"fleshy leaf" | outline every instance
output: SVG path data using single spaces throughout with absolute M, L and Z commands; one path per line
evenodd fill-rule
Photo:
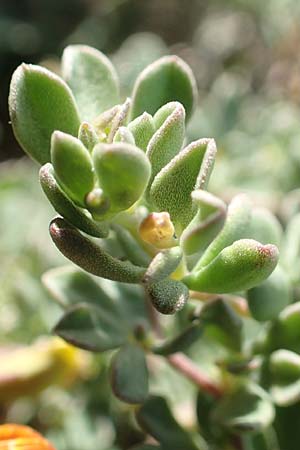
M 155 177 L 151 186 L 149 199 L 151 204 L 161 211 L 168 211 L 174 224 L 182 230 L 186 227 L 196 213 L 196 206 L 192 200 L 191 194 L 193 190 L 202 188 L 207 184 L 207 180 L 212 169 L 216 152 L 216 148 L 214 140 L 210 139 L 201 139 L 190 144 L 171 160 Z M 208 163 L 210 166 L 208 170 Z
M 288 406 L 299 402 L 300 398 L 300 356 L 293 352 L 286 350 L 279 350 L 272 353 L 269 361 L 269 365 L 271 380 L 271 388 L 270 392 L 276 404 L 280 406 Z
M 93 151 L 95 169 L 100 185 L 110 202 L 111 207 L 110 212 L 114 213 L 125 210 L 132 206 L 143 194 L 147 185 L 150 175 L 151 167 L 148 159 L 143 151 L 132 145 L 123 143 L 115 143 L 113 144 L 98 144 Z
M 270 277 L 261 284 L 251 289 L 247 292 L 248 305 L 252 315 L 256 320 L 261 321 L 271 320 L 275 319 L 284 308 L 290 303 L 292 298 L 291 293 L 291 286 L 288 278 L 284 270 L 279 266 L 277 266 L 273 273 L 270 276 Z
M 112 226 L 116 234 L 118 240 L 128 259 L 134 264 L 146 267 L 148 266 L 150 258 L 149 256 L 142 248 L 131 233 L 123 227 L 114 223 Z
M 198 211 L 193 219 L 183 232 L 180 239 L 180 244 L 186 255 L 191 255 L 197 253 L 201 255 L 204 251 L 217 235 L 223 227 L 226 216 L 226 205 L 222 200 L 203 190 L 199 189 L 192 193 L 192 200 L 198 208 Z
M 107 306 L 111 309 L 115 309 L 113 301 L 95 280 L 88 274 L 72 266 L 64 266 L 52 269 L 43 274 L 42 278 L 42 282 L 49 292 L 59 304 L 66 308 L 79 303 L 86 303 L 94 305 Z
M 212 414 L 215 421 L 224 427 L 234 432 L 240 433 L 247 432 L 257 432 L 262 430 L 270 425 L 274 419 L 275 412 L 270 398 L 266 392 L 260 387 L 253 383 L 248 383 L 237 387 L 232 393 L 225 396 L 217 405 Z
M 57 213 L 64 217 L 67 221 L 82 231 L 94 237 L 106 237 L 108 234 L 108 226 L 103 221 L 100 225 L 92 219 L 88 212 L 76 206 L 67 196 L 62 190 L 55 179 L 53 167 L 49 162 L 40 169 L 40 183 L 45 194 Z
M 234 241 L 245 238 L 247 233 L 250 221 L 251 215 L 250 202 L 245 194 L 240 194 L 233 198 L 228 207 L 227 215 L 224 227 L 207 249 L 194 269 L 197 270 L 207 265 L 226 247 L 230 246 Z
M 191 115 L 197 100 L 197 93 L 196 82 L 193 73 L 190 68 L 182 59 L 174 55 L 163 57 L 146 67 L 140 74 L 135 83 L 133 93 L 133 102 L 131 114 L 132 119 L 133 119 L 145 112 L 153 114 L 164 104 L 171 101 L 179 101 L 184 105 L 188 119 Z
M 119 127 L 114 137 L 113 142 L 121 142 L 130 144 L 135 145 L 135 140 L 133 135 L 129 129 L 129 128 L 122 126 L 120 127 Z
M 86 271 L 97 276 L 113 280 L 128 283 L 139 283 L 142 279 L 145 273 L 145 269 L 134 265 L 127 261 L 121 261 L 113 257 L 93 242 L 79 233 L 76 228 L 70 225 L 61 218 L 55 218 L 50 224 L 50 234 L 53 241 L 61 253 L 77 265 Z
M 131 103 L 131 99 L 127 98 L 123 104 L 119 106 L 116 113 L 111 122 L 111 123 L 107 139 L 107 143 L 112 143 L 116 134 L 120 127 L 126 124 L 127 119 L 129 112 Z
M 165 279 L 161 281 L 156 283 L 145 285 L 145 288 L 150 300 L 155 308 L 162 314 L 173 314 L 183 308 L 189 297 L 189 290 L 184 284 L 179 281 L 174 280 L 170 279 Z
M 153 119 L 151 115 L 145 112 L 140 116 L 139 116 L 128 124 L 128 128 L 134 136 L 136 146 L 140 148 L 145 151 L 146 151 L 149 142 L 151 138 L 156 130 L 155 128 Z
M 193 344 L 203 335 L 203 328 L 202 324 L 197 323 L 191 325 L 187 328 L 181 333 L 177 336 L 171 339 L 167 340 L 161 344 L 153 348 L 152 351 L 156 354 L 167 356 L 174 353 L 179 352 L 183 352 L 188 349 Z
M 205 334 L 214 340 L 218 341 L 229 348 L 236 351 L 240 351 L 242 340 L 242 321 L 238 314 L 233 309 L 224 299 L 218 297 L 218 299 L 210 301 L 204 304 L 203 308 L 201 310 L 199 318 L 202 325 L 205 329 Z
M 64 78 L 71 88 L 73 92 L 77 102 L 82 120 L 92 120 L 101 113 L 119 102 L 119 85 L 117 75 L 115 70 L 109 59 L 99 51 L 94 48 L 83 45 L 72 45 L 67 47 L 64 51 L 62 59 L 62 72 Z
M 300 353 L 300 302 L 297 302 L 287 306 L 284 310 L 282 310 L 277 319 L 272 322 L 267 336 L 268 350 L 270 351 L 280 349 L 285 349 Z
M 151 182 L 160 170 L 170 162 L 173 157 L 177 154 L 182 147 L 184 140 L 185 126 L 184 122 L 185 118 L 185 111 L 181 104 L 177 102 L 172 102 L 172 103 L 165 105 L 158 111 L 154 117 L 154 121 L 156 115 L 161 115 L 163 111 L 168 111 L 165 119 L 150 140 L 148 144 L 146 153 L 151 163 L 152 169 L 151 178 Z
M 278 248 L 272 245 L 263 245 L 251 239 L 242 239 L 223 249 L 214 260 L 209 263 L 208 265 L 197 271 L 195 270 L 181 280 L 191 289 L 198 291 L 213 293 L 226 293 L 246 290 L 259 284 L 267 278 L 275 268 L 278 260 Z
M 278 220 L 270 211 L 265 208 L 257 208 L 252 209 L 249 235 L 247 237 L 254 239 L 264 244 L 270 243 L 279 246 L 281 243 L 282 235 L 283 233 L 281 224 Z
M 137 412 L 137 418 L 138 422 L 143 429 L 157 440 L 161 444 L 164 449 L 181 450 L 204 450 L 204 448 L 191 433 L 186 432 L 175 420 L 167 403 L 164 397 L 152 396 L 143 404 Z
M 298 213 L 291 219 L 287 226 L 284 239 L 282 246 L 282 256 L 281 260 L 283 265 L 286 269 L 293 283 L 298 284 L 300 279 L 300 221 L 300 214 Z
M 142 403 L 147 399 L 149 387 L 148 384 L 148 372 L 145 355 L 144 351 L 138 346 L 134 344 L 125 344 L 114 356 L 111 363 L 111 384 L 114 394 L 121 400 L 130 404 L 138 404 Z
M 157 282 L 161 281 L 171 275 L 176 269 L 180 263 L 182 258 L 182 251 L 180 247 L 174 247 L 160 252 L 155 255 L 147 269 L 143 279 L 143 282 L 147 284 L 157 283 Z
M 51 142 L 51 158 L 56 178 L 62 188 L 71 199 L 77 204 L 83 208 L 85 205 L 85 197 L 94 188 L 94 179 L 92 159 L 89 152 L 80 140 L 70 135 L 56 130 L 52 135 Z
M 59 336 L 71 344 L 84 349 L 96 352 L 102 352 L 107 350 L 116 348 L 126 342 L 126 330 L 123 326 L 122 322 L 118 316 L 104 312 L 96 306 L 86 304 L 82 303 L 75 306 L 69 309 L 54 328 L 54 332 Z
M 62 79 L 55 74 L 42 67 L 33 65 L 22 64 L 16 70 L 13 75 L 10 87 L 9 102 L 9 109 L 12 126 L 16 138 L 23 149 L 27 153 L 40 164 L 44 164 L 50 161 L 50 142 L 52 133 L 56 130 L 58 130 L 77 136 L 80 123 L 79 115 L 72 92 Z
M 86 122 L 82 122 L 79 129 L 78 136 L 78 137 L 83 144 L 88 150 L 91 153 L 94 147 L 98 142 L 99 144 L 99 139 L 98 137 L 95 129 L 90 123 Z

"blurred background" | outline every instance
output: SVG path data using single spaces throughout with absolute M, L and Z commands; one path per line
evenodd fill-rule
M 3 362 L 0 374 L 0 415 L 2 419 L 34 425 L 50 437 L 60 450 L 122 449 L 139 440 L 139 432 L 128 421 L 120 408 L 114 418 L 118 427 L 108 418 L 115 409 L 113 401 L 107 399 L 106 362 L 102 357 L 92 358 L 84 352 L 72 352 L 50 337 L 51 328 L 61 312 L 42 286 L 40 277 L 47 269 L 67 263 L 51 244 L 47 228 L 53 212 L 41 192 L 37 178 L 38 167 L 24 156 L 13 136 L 8 117 L 7 100 L 10 79 L 13 71 L 22 62 L 37 63 L 59 72 L 59 59 L 65 45 L 78 43 L 92 45 L 110 56 L 120 76 L 124 97 L 130 94 L 136 76 L 145 66 L 165 54 L 176 53 L 190 64 L 196 76 L 199 92 L 199 104 L 188 127 L 189 141 L 202 137 L 215 137 L 219 152 L 215 172 L 212 178 L 211 190 L 228 200 L 237 191 L 248 192 L 255 201 L 272 209 L 283 222 L 300 206 L 300 51 L 300 0 L 59 0 L 0 0 L 0 203 L 1 209 L 0 232 L 0 339 Z M 21 395 L 4 396 L 3 392 L 8 388 L 6 373 L 12 374 L 12 364 L 6 354 L 22 350 L 18 370 L 30 367 L 29 376 L 42 377 L 54 363 L 59 365 L 60 358 L 68 362 L 69 372 L 56 381 L 50 378 L 40 393 L 21 391 Z M 33 362 L 39 354 L 48 355 L 39 368 Z M 64 388 L 74 380 L 78 380 L 69 391 Z M 29 345 L 25 349 L 19 348 L 20 343 Z

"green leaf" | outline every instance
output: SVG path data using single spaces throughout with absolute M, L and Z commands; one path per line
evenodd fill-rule
M 111 314 L 104 313 L 96 306 L 86 304 L 82 303 L 75 306 L 67 311 L 54 328 L 54 332 L 59 336 L 71 344 L 81 348 L 95 352 L 102 352 L 107 350 L 116 348 L 123 344 L 126 340 L 126 331 L 123 326 L 122 322 L 119 317 Z
M 145 273 L 145 269 L 134 265 L 127 261 L 121 261 L 113 257 L 87 238 L 80 234 L 77 229 L 70 225 L 61 218 L 55 218 L 50 224 L 50 234 L 53 241 L 61 253 L 77 265 L 86 271 L 97 276 L 117 281 L 128 283 L 139 283 L 142 279 Z
M 247 237 L 247 231 L 249 231 L 249 226 L 251 215 L 250 202 L 245 194 L 241 194 L 234 197 L 229 205 L 225 224 L 222 230 L 215 239 L 209 246 L 199 261 L 194 270 L 197 270 L 207 265 L 226 247 L 230 246 L 233 242 Z
M 147 267 L 149 264 L 150 257 L 143 249 L 139 244 L 131 233 L 123 227 L 114 223 L 112 226 L 116 234 L 118 240 L 127 257 L 132 263 L 140 266 Z
M 182 259 L 182 251 L 180 247 L 175 247 L 159 252 L 155 255 L 147 269 L 143 279 L 143 282 L 147 284 L 157 283 L 157 282 L 161 281 L 171 275 L 176 269 L 180 263 Z
M 249 290 L 247 294 L 248 305 L 252 315 L 256 320 L 261 321 L 271 320 L 275 319 L 278 315 L 292 300 L 292 295 L 290 282 L 284 270 L 279 266 L 277 266 L 273 273 L 270 276 L 270 277 L 261 284 Z
M 85 197 L 94 188 L 94 177 L 92 160 L 88 151 L 79 139 L 56 130 L 52 135 L 51 142 L 51 158 L 56 178 L 68 196 L 77 204 L 83 208 L 85 205 Z
M 165 356 L 179 352 L 183 352 L 189 349 L 189 347 L 197 341 L 203 334 L 203 328 L 202 324 L 197 323 L 189 326 L 181 333 L 177 336 L 171 339 L 167 340 L 161 344 L 153 348 L 152 349 L 153 353 Z
M 185 111 L 181 104 L 177 102 L 173 102 L 160 108 L 164 111 L 167 110 L 167 116 L 150 140 L 148 144 L 146 153 L 151 163 L 152 170 L 150 183 L 162 168 L 167 165 L 170 161 L 179 151 L 182 147 L 185 133 L 185 126 L 184 122 L 185 116 Z M 160 109 L 157 114 L 161 113 Z
M 185 228 L 192 219 L 196 212 L 196 206 L 193 202 L 191 194 L 193 190 L 203 188 L 206 184 L 214 163 L 216 148 L 214 140 L 210 139 L 201 139 L 190 144 L 171 160 L 155 177 L 151 186 L 149 199 L 152 205 L 160 211 L 168 211 L 175 226 L 181 230 Z
M 108 135 L 107 139 L 107 143 L 112 143 L 119 128 L 126 123 L 130 108 L 131 103 L 131 99 L 127 98 L 123 104 L 119 106 L 116 113 L 114 117 L 112 118 Z
M 217 405 L 213 412 L 213 420 L 233 432 L 239 433 L 248 432 L 257 432 L 262 430 L 269 426 L 274 421 L 275 412 L 271 400 L 266 392 L 260 387 L 253 383 L 247 383 L 237 387 L 233 392 L 224 396 Z
M 91 276 L 84 272 L 79 270 L 75 267 L 71 266 L 64 266 L 52 269 L 43 274 L 42 281 L 44 285 L 55 300 L 65 308 L 81 303 L 88 303 L 88 304 L 105 306 L 111 309 L 115 308 L 115 304 L 105 291 Z
M 82 231 L 94 237 L 106 237 L 108 234 L 108 226 L 103 221 L 100 225 L 92 219 L 88 212 L 76 206 L 66 195 L 61 189 L 54 177 L 54 172 L 52 164 L 48 163 L 40 168 L 40 183 L 45 194 L 57 213 L 64 217 L 67 221 Z
M 148 315 L 144 300 L 144 292 L 141 286 L 125 284 L 94 277 L 72 266 L 65 266 L 50 270 L 44 274 L 42 280 L 46 288 L 54 299 L 60 303 L 65 308 L 72 307 L 79 304 L 89 304 L 92 306 L 96 306 L 103 317 L 111 317 L 110 321 L 115 320 L 121 324 L 126 336 L 132 335 L 133 331 L 137 327 L 142 327 L 146 332 L 149 328 Z
M 149 387 L 148 384 L 148 372 L 145 355 L 144 351 L 138 346 L 134 344 L 126 344 L 121 348 L 113 358 L 111 364 L 111 384 L 114 394 L 121 400 L 130 404 L 138 404 L 142 403 L 147 399 Z
M 162 281 L 150 284 L 145 285 L 145 288 L 150 300 L 155 308 L 162 314 L 173 314 L 183 308 L 189 297 L 189 290 L 184 284 L 179 281 L 174 280 L 170 279 L 163 279 Z
M 145 112 L 139 116 L 128 124 L 128 128 L 134 136 L 136 146 L 140 148 L 145 151 L 146 151 L 149 142 L 156 130 L 155 128 L 153 119 L 151 115 Z
M 11 81 L 9 99 L 9 111 L 14 134 L 22 148 L 26 152 L 34 159 L 42 165 L 50 161 L 50 142 L 53 131 L 58 130 L 77 136 L 78 131 L 80 124 L 79 114 L 71 91 L 61 78 L 42 67 L 33 65 L 21 64 L 14 73 Z
M 249 235 L 247 237 L 254 239 L 264 244 L 270 243 L 280 247 L 283 232 L 282 227 L 280 223 L 276 217 L 268 210 L 264 208 L 260 208 L 256 207 L 258 208 L 253 208 L 251 216 L 250 229 Z
M 300 398 L 300 356 L 293 352 L 286 350 L 279 350 L 272 353 L 270 357 L 269 364 L 271 383 L 271 387 L 270 392 L 272 397 L 277 405 L 285 407 L 299 402 Z
M 295 352 L 300 354 L 300 302 L 296 302 L 288 306 L 283 310 L 282 310 L 277 319 L 272 322 L 267 334 L 268 350 L 270 351 L 278 349 L 287 349 Z
M 222 200 L 203 190 L 199 189 L 192 193 L 192 199 L 198 208 L 198 210 L 195 216 L 188 226 L 184 230 L 180 239 L 180 244 L 186 255 L 191 255 L 197 253 L 201 255 L 208 246 L 218 234 L 223 227 L 226 216 L 226 205 Z
M 285 231 L 285 236 L 282 245 L 282 256 L 281 260 L 283 265 L 286 269 L 291 279 L 294 284 L 299 284 L 300 276 L 300 269 L 299 271 L 300 263 L 300 214 L 298 213 L 289 222 Z
M 129 129 L 129 128 L 122 126 L 120 127 L 119 127 L 114 137 L 113 142 L 121 142 L 130 144 L 135 145 L 135 140 L 133 135 Z
M 79 129 L 78 136 L 78 137 L 83 144 L 88 150 L 91 153 L 94 147 L 98 142 L 99 144 L 99 138 L 94 127 L 89 123 L 87 122 L 82 122 Z
M 205 334 L 229 348 L 236 351 L 240 351 L 242 342 L 242 330 L 243 324 L 241 318 L 225 300 L 221 298 L 205 303 L 200 313 L 199 319 L 205 330 Z
M 191 433 L 186 432 L 175 420 L 166 401 L 163 397 L 152 396 L 143 404 L 137 412 L 137 419 L 141 427 L 152 436 L 167 450 L 204 450 L 204 447 L 193 437 Z
M 110 202 L 111 208 L 109 212 L 114 213 L 125 210 L 132 206 L 143 194 L 147 185 L 150 175 L 151 167 L 148 159 L 143 151 L 132 145 L 123 143 L 115 143 L 113 144 L 98 144 L 93 151 L 95 169 L 100 185 Z
M 62 72 L 64 78 L 71 88 L 73 92 L 81 114 L 81 119 L 89 121 L 93 119 L 101 113 L 119 102 L 119 85 L 117 75 L 115 70 L 108 58 L 99 51 L 94 48 L 83 45 L 73 45 L 67 47 L 64 51 L 62 59 Z
M 188 118 L 190 117 L 197 101 L 197 93 L 196 82 L 193 73 L 188 65 L 178 56 L 173 55 L 163 57 L 146 67 L 141 73 L 137 79 L 133 91 L 133 102 L 131 114 L 132 119 L 133 119 L 145 112 L 153 114 L 164 104 L 171 101 L 179 101 L 184 105 Z
M 242 239 L 223 249 L 215 259 L 206 266 L 197 271 L 195 270 L 188 275 L 184 277 L 182 281 L 191 289 L 204 292 L 215 293 L 226 293 L 246 290 L 259 284 L 267 278 L 276 267 L 278 259 L 278 248 L 272 245 L 263 245 L 251 239 Z

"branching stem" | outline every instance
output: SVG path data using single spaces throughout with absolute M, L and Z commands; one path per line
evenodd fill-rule
M 214 397 L 219 399 L 222 395 L 222 390 L 204 373 L 199 368 L 196 364 L 183 353 L 175 353 L 167 357 L 168 362 L 177 370 L 201 389 L 212 395 Z

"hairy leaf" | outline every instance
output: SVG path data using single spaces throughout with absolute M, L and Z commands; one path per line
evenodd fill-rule
M 14 73 L 11 81 L 9 99 L 9 111 L 14 134 L 24 151 L 28 153 L 31 157 L 41 164 L 44 164 L 50 161 L 50 142 L 52 133 L 56 130 L 58 130 L 77 136 L 80 123 L 79 115 L 72 92 L 62 79 L 53 73 L 42 67 L 33 65 L 21 64 Z
M 126 340 L 126 330 L 118 317 L 112 314 L 105 313 L 95 305 L 83 304 L 76 305 L 68 310 L 54 328 L 54 332 L 59 336 L 68 342 L 78 347 L 95 352 L 102 352 L 107 350 L 116 348 L 123 344 Z
M 177 102 L 173 102 L 164 106 L 161 109 L 167 111 L 167 116 L 150 140 L 148 144 L 146 153 L 151 163 L 152 168 L 150 184 L 161 169 L 170 162 L 170 161 L 179 151 L 182 147 L 184 139 L 185 127 L 184 123 L 185 115 L 184 109 L 180 103 Z M 157 113 L 157 115 L 161 113 L 160 109 Z
M 191 194 L 193 190 L 203 188 L 207 183 L 207 177 L 209 177 L 213 165 L 216 152 L 216 148 L 214 140 L 208 139 L 201 139 L 190 144 L 171 160 L 155 177 L 152 183 L 150 191 L 150 201 L 153 206 L 161 211 L 168 211 L 174 224 L 180 229 L 184 229 L 192 219 L 196 212 L 196 206 L 193 202 Z M 210 166 L 208 170 L 208 163 Z
M 83 208 L 85 205 L 85 197 L 94 188 L 94 179 L 92 159 L 88 151 L 79 139 L 65 133 L 56 130 L 52 135 L 51 142 L 51 158 L 56 178 L 69 197 L 77 204 Z
M 142 403 L 147 399 L 149 387 L 148 384 L 148 371 L 144 352 L 141 348 L 134 344 L 125 344 L 114 356 L 111 363 L 111 384 L 113 391 L 118 398 L 129 404 L 137 404 Z
M 97 276 L 117 281 L 128 283 L 139 283 L 142 279 L 145 273 L 145 269 L 134 265 L 129 262 L 121 261 L 113 257 L 90 240 L 79 233 L 76 228 L 70 225 L 61 218 L 55 218 L 50 224 L 50 234 L 53 241 L 61 253 L 77 265 L 88 272 Z
M 55 179 L 53 167 L 49 162 L 40 169 L 40 182 L 43 190 L 48 199 L 56 211 L 58 213 L 62 216 L 70 223 L 82 231 L 94 237 L 106 237 L 108 234 L 108 226 L 103 221 L 100 225 L 92 219 L 88 212 L 76 206 L 61 189 Z
M 251 215 L 250 203 L 247 196 L 240 194 L 233 198 L 228 208 L 227 215 L 224 227 L 207 249 L 194 269 L 197 270 L 207 265 L 226 247 L 230 246 L 235 241 L 241 239 L 246 238 L 249 230 L 249 226 Z
M 63 76 L 71 88 L 73 92 L 80 111 L 81 120 L 92 120 L 101 113 L 119 102 L 119 85 L 116 72 L 109 59 L 99 51 L 94 48 L 84 45 L 72 45 L 67 47 L 64 51 L 62 59 L 62 70 Z
M 269 365 L 271 380 L 271 387 L 270 392 L 276 404 L 280 406 L 288 406 L 299 402 L 300 398 L 300 356 L 293 352 L 286 350 L 279 350 L 272 353 L 269 361 Z
M 149 142 L 151 138 L 156 130 L 155 128 L 153 119 L 151 115 L 145 112 L 139 116 L 128 124 L 128 128 L 134 136 L 136 146 L 140 148 L 145 151 L 146 151 Z
M 79 129 L 78 136 L 78 137 L 83 144 L 89 151 L 91 153 L 94 147 L 98 142 L 99 144 L 99 137 L 98 137 L 95 129 L 90 123 L 86 122 L 82 122 Z
M 138 77 L 134 86 L 133 95 L 133 102 L 131 116 L 134 119 L 145 111 L 153 115 L 163 104 L 172 101 L 179 101 L 185 106 L 188 119 L 191 115 L 197 100 L 197 95 L 196 82 L 193 74 L 189 66 L 178 56 L 173 55 L 163 57 L 146 67 Z
M 110 202 L 111 208 L 109 212 L 113 213 L 125 210 L 132 206 L 143 194 L 147 185 L 150 175 L 151 168 L 149 161 L 143 151 L 132 145 L 123 143 L 116 143 L 112 144 L 99 144 L 95 147 L 93 154 L 95 169 L 100 185 Z
M 253 317 L 259 321 L 263 321 L 275 319 L 278 315 L 292 300 L 292 295 L 290 282 L 284 270 L 279 266 L 277 266 L 273 273 L 270 276 L 270 277 L 261 284 L 249 290 L 247 296 L 249 308 Z
M 218 403 L 213 412 L 213 419 L 218 423 L 231 431 L 240 433 L 247 432 L 258 432 L 269 426 L 273 421 L 275 413 L 271 400 L 267 393 L 260 387 L 253 383 L 246 383 L 235 388 L 233 392 L 227 395 Z
M 226 216 L 226 205 L 222 200 L 203 190 L 199 189 L 192 193 L 192 200 L 198 208 L 198 210 L 194 218 L 184 230 L 180 239 L 180 244 L 186 255 L 191 255 L 197 253 L 202 253 L 219 233 L 223 227 Z
M 251 239 L 242 239 L 227 247 L 222 250 L 215 259 L 211 261 L 208 265 L 197 271 L 195 270 L 190 274 L 183 278 L 183 282 L 191 289 L 199 291 L 214 293 L 226 293 L 245 290 L 255 286 L 259 284 L 269 276 L 275 268 L 278 260 L 278 248 L 272 245 L 263 245 Z
M 163 279 L 162 281 L 151 284 L 145 285 L 146 291 L 153 305 L 160 313 L 165 314 L 173 314 L 183 308 L 189 297 L 189 290 L 184 284 L 179 281 L 174 280 L 170 279 Z
M 163 397 L 152 396 L 143 404 L 137 412 L 137 419 L 142 428 L 157 440 L 163 447 L 163 448 L 175 450 L 204 450 L 204 447 L 195 439 L 193 439 L 192 434 L 187 432 L 176 422 L 166 401 Z
M 182 251 L 180 247 L 174 247 L 160 252 L 155 255 L 147 269 L 143 279 L 143 283 L 150 284 L 155 283 L 161 281 L 166 278 L 174 272 L 180 263 L 182 258 Z
M 242 330 L 243 324 L 241 318 L 225 300 L 221 298 L 219 298 L 206 303 L 201 310 L 199 318 L 202 325 L 205 329 L 205 333 L 211 338 L 219 342 L 229 348 L 236 351 L 240 351 L 242 342 Z

